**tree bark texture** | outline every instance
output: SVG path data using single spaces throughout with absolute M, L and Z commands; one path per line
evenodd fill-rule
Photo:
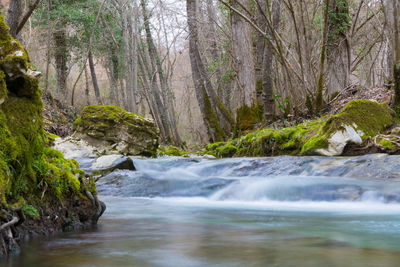
M 347 37 L 348 32 L 351 21 L 349 11 L 348 0 L 331 0 L 329 4 L 327 49 L 326 47 L 327 56 L 328 74 L 329 77 L 326 95 L 329 97 L 347 87 L 349 83 L 350 67 L 350 52 L 349 41 Z
M 100 90 L 98 85 L 97 76 L 96 76 L 94 63 L 93 56 L 91 50 L 89 50 L 88 55 L 89 66 L 91 74 L 92 79 L 93 87 L 98 104 L 102 104 L 101 98 L 100 95 Z
M 67 92 L 67 69 L 68 69 L 67 65 L 68 53 L 66 45 L 67 40 L 66 37 L 66 29 L 62 28 L 55 31 L 53 31 L 54 51 L 55 63 L 56 67 L 57 85 L 58 85 L 57 92 L 64 94 L 68 93 Z
M 17 39 L 19 39 L 17 35 L 18 26 L 22 15 L 22 0 L 10 0 L 8 12 L 6 20 L 6 22 L 10 28 L 9 32 L 11 36 Z
M 238 15 L 234 12 L 231 12 L 232 44 L 236 77 L 235 78 L 233 97 L 238 100 L 237 101 L 235 109 L 245 105 L 250 106 L 255 102 L 256 92 L 255 62 L 254 55 L 252 37 L 253 32 L 251 26 Z M 234 0 L 232 6 L 240 10 L 242 8 L 236 3 L 239 2 L 244 6 L 250 10 L 250 0 Z

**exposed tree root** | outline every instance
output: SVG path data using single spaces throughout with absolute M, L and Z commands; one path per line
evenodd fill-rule
M 14 227 L 25 221 L 25 218 L 21 209 L 16 210 L 12 211 L 12 214 L 3 208 L 1 211 L 4 217 L 0 217 L 0 222 L 5 222 L 0 225 L 0 240 L 1 244 L 0 253 L 0 257 L 7 256 L 11 253 L 15 253 L 19 252 L 19 246 L 14 236 L 12 229 Z

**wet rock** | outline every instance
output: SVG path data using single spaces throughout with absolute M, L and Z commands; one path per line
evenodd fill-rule
M 118 169 L 121 170 L 132 170 L 132 171 L 136 170 L 134 165 L 132 159 L 126 156 L 118 155 L 108 155 L 97 158 L 90 168 L 89 172 L 100 175 L 104 175 Z

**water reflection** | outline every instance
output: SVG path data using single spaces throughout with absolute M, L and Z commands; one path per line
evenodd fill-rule
M 400 217 L 392 214 L 384 216 L 350 215 L 327 213 L 280 212 L 264 210 L 254 210 L 223 208 L 192 206 L 152 199 L 131 199 L 105 198 L 108 205 L 108 211 L 101 220 L 98 228 L 83 232 L 63 234 L 43 240 L 35 240 L 24 245 L 23 254 L 11 260 L 7 266 L 186 266 L 356 266 L 398 266 L 400 261 Z

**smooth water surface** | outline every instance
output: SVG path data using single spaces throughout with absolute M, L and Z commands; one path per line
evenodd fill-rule
M 102 199 L 107 205 L 107 211 L 100 220 L 97 228 L 89 231 L 68 233 L 45 239 L 32 241 L 24 244 L 23 253 L 7 262 L 9 266 L 400 266 L 400 172 L 400 156 L 371 155 L 357 158 L 296 158 L 290 157 L 259 159 L 238 159 L 216 160 L 169 158 L 154 160 L 133 159 L 138 171 L 117 171 L 101 179 L 97 186 Z

